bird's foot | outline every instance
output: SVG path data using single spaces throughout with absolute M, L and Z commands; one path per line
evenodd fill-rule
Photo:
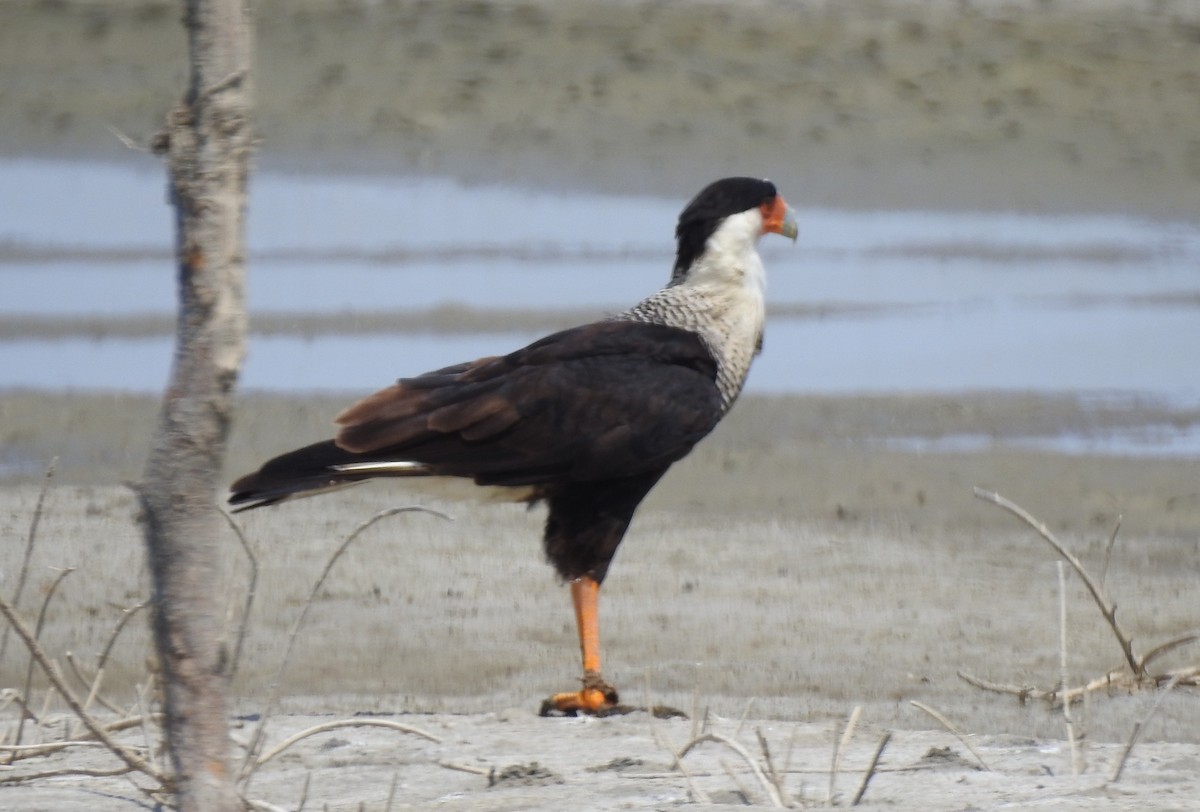
M 562 715 L 570 716 L 583 715 L 603 716 L 613 713 L 628 712 L 621 710 L 625 707 L 618 704 L 619 699 L 616 689 L 607 683 L 597 671 L 587 671 L 583 677 L 581 689 L 576 692 L 557 693 L 543 702 L 540 712 L 541 716 Z

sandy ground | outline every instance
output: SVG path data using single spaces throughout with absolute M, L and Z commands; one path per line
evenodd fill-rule
M 247 794 L 295 809 L 311 772 L 307 808 L 384 809 L 395 778 L 395 809 L 525 810 L 670 808 L 692 802 L 771 805 L 764 789 L 735 752 L 707 743 L 685 760 L 693 782 L 673 767 L 673 753 L 700 727 L 736 739 L 761 763 L 760 729 L 791 797 L 827 806 L 833 747 L 854 707 L 864 708 L 838 773 L 835 799 L 848 804 L 884 731 L 896 731 L 863 802 L 867 808 L 1191 809 L 1200 795 L 1200 704 L 1193 689 L 1137 694 L 1099 692 L 1076 710 L 1086 768 L 1075 778 L 1059 711 L 968 687 L 956 672 L 1046 689 L 1060 680 L 1057 573 L 1049 547 L 1011 517 L 971 497 L 973 484 L 998 490 L 1043 518 L 1105 581 L 1139 653 L 1198 628 L 1194 596 L 1200 557 L 1200 463 L 1196 459 L 1055 454 L 1014 445 L 1016 437 L 1195 428 L 1200 415 L 1149 402 L 984 394 L 865 398 L 751 398 L 647 500 L 604 588 L 605 670 L 632 704 L 668 703 L 694 719 L 543 720 L 532 715 L 544 695 L 571 686 L 578 660 L 567 595 L 539 558 L 539 513 L 458 501 L 452 493 L 367 487 L 238 519 L 261 565 L 235 685 L 241 714 L 260 713 L 295 618 L 329 554 L 363 520 L 388 505 L 418 503 L 444 510 L 455 522 L 408 514 L 369 529 L 342 558 L 319 594 L 280 687 L 283 705 L 267 726 L 271 744 L 305 725 L 362 712 L 428 729 L 438 743 L 379 729 L 344 729 L 310 739 L 261 770 Z M 262 0 L 258 87 L 263 162 L 300 169 L 448 173 L 469 179 L 688 195 L 701 177 L 744 171 L 773 176 L 799 205 L 956 207 L 1115 212 L 1194 219 L 1200 168 L 1200 6 L 1190 2 L 890 3 L 346 3 Z M 12 594 L 47 459 L 61 457 L 40 524 L 21 612 L 34 619 L 59 569 L 75 566 L 47 607 L 42 638 L 50 653 L 90 671 L 122 611 L 148 594 L 132 494 L 120 484 L 139 476 L 154 399 L 135 396 L 5 393 L 0 398 L 0 588 Z M 5 2 L 0 5 L 0 154 L 134 160 L 107 127 L 146 141 L 183 86 L 183 36 L 173 2 Z M 342 399 L 254 396 L 240 404 L 228 474 L 325 432 Z M 139 793 L 124 779 L 71 777 L 0 786 L 0 809 L 127 809 Z M 1074 685 L 1121 663 L 1119 648 L 1075 577 L 1067 589 L 1069 678 Z M 134 707 L 148 649 L 145 623 L 135 618 L 115 646 L 102 691 L 114 705 Z M 111 758 L 83 749 L 1 770 L 0 779 L 59 766 L 111 768 Z M 228 534 L 230 618 L 239 619 L 249 577 L 244 555 Z M 24 685 L 25 655 L 11 639 L 0 663 L 0 689 Z M 967 735 L 991 770 L 909 701 L 935 706 Z M 996 439 L 967 451 L 930 451 L 923 443 L 964 435 Z M 1108 780 L 1135 723 L 1143 734 L 1119 783 Z M 1197 663 L 1194 645 L 1157 661 L 1163 670 Z M 1124 523 L 1110 557 L 1105 548 L 1119 516 Z M 16 711 L 6 706 L 0 729 L 11 730 Z
M 1105 583 L 1139 652 L 1197 629 L 1193 586 L 1200 556 L 1200 464 L 1193 459 L 1075 456 L 1006 448 L 1003 436 L 1192 421 L 1198 416 L 1125 406 L 1108 410 L 1068 398 L 984 395 L 952 398 L 751 398 L 647 500 L 605 586 L 603 613 L 606 671 L 634 705 L 671 704 L 763 758 L 755 730 L 764 731 L 778 770 L 792 748 L 785 789 L 812 806 L 825 802 L 834 743 L 856 705 L 864 710 L 838 779 L 839 799 L 849 801 L 884 731 L 896 731 L 866 801 L 891 808 L 954 809 L 1034 804 L 1054 809 L 1185 809 L 1200 790 L 1200 707 L 1191 688 L 1163 696 L 1118 784 L 1107 781 L 1135 724 L 1146 719 L 1159 695 L 1101 690 L 1076 709 L 1087 769 L 1074 778 L 1061 714 L 1047 705 L 979 691 L 959 679 L 959 670 L 1000 683 L 1051 689 L 1059 680 L 1058 585 L 1050 547 L 1013 518 L 970 497 L 972 484 L 996 488 L 1041 516 Z M 305 726 L 364 713 L 424 728 L 442 739 L 437 745 L 378 728 L 339 730 L 317 736 L 262 770 L 248 794 L 294 809 L 309 770 L 311 808 L 383 808 L 394 774 L 399 808 L 499 809 L 668 808 L 695 798 L 740 803 L 727 763 L 758 805 L 770 801 L 737 753 L 710 743 L 685 761 L 702 796 L 671 766 L 671 752 L 694 735 L 691 720 L 541 720 L 533 714 L 542 697 L 570 686 L 579 666 L 568 597 L 539 558 L 540 511 L 459 501 L 453 491 L 366 487 L 237 517 L 261 565 L 237 679 L 240 712 L 260 713 L 283 656 L 288 633 L 329 555 L 359 523 L 385 507 L 417 503 L 444 511 L 454 522 L 417 514 L 388 519 L 359 536 L 321 589 L 280 686 L 283 702 L 267 728 L 270 744 Z M 88 673 L 123 609 L 145 598 L 146 584 L 132 494 L 116 482 L 137 478 L 153 398 L 12 394 L 3 400 L 6 447 L 21 446 L 26 460 L 63 454 L 41 519 L 24 610 L 32 618 L 60 568 L 75 567 L 49 606 L 41 639 L 60 658 L 70 650 Z M 243 399 L 230 464 L 238 469 L 292 442 L 320 436 L 339 399 L 260 396 Z M 1121 664 L 1121 651 L 1076 578 L 1068 582 L 1068 678 L 1075 685 Z M 133 791 L 123 779 L 76 778 L 0 788 L 0 803 L 15 809 L 120 808 Z M 30 465 L 0 490 L 5 584 L 19 568 L 42 476 Z M 135 620 L 114 649 L 103 692 L 116 704 L 133 707 L 149 649 L 144 623 Z M 994 450 L 938 453 L 887 450 L 888 440 L 973 430 L 985 424 L 998 433 Z M 245 557 L 231 532 L 226 536 L 230 617 L 240 618 L 249 576 Z M 910 701 L 938 708 L 966 734 L 994 772 L 979 771 L 970 752 Z M 21 766 L 21 771 L 112 763 L 91 750 Z M 24 654 L 8 653 L 0 667 L 0 686 L 23 684 Z M 486 776 L 441 766 L 439 762 L 523 773 L 490 788 Z M 1196 664 L 1193 645 L 1158 662 L 1162 670 Z M 1110 557 L 1105 550 L 1118 514 L 1124 523 Z

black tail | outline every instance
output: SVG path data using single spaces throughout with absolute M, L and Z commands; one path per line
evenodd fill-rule
M 428 473 L 419 467 L 391 472 L 362 470 L 364 463 L 387 462 L 367 455 L 352 453 L 338 447 L 332 439 L 298 449 L 269 460 L 258 471 L 241 477 L 232 484 L 229 504 L 237 506 L 234 513 L 273 504 L 292 498 L 311 495 L 365 481 L 374 477 L 390 475 L 419 476 Z M 359 470 L 338 470 L 343 466 L 359 466 Z

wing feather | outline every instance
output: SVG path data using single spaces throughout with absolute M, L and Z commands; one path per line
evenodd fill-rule
M 480 359 L 400 381 L 353 404 L 338 416 L 336 440 L 269 461 L 259 474 L 244 478 L 242 499 L 256 498 L 253 485 L 270 489 L 269 499 L 286 493 L 289 479 L 314 490 L 341 481 L 381 475 L 447 475 L 473 478 L 479 484 L 524 486 L 623 478 L 663 469 L 682 457 L 713 428 L 723 414 L 713 358 L 698 335 L 677 328 L 630 322 L 601 322 L 556 333 L 506 356 Z

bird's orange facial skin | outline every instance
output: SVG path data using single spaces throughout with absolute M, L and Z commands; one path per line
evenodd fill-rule
M 773 199 L 762 204 L 760 208 L 763 218 L 763 233 L 776 233 L 795 238 L 795 224 L 790 215 L 790 209 L 782 195 L 777 194 Z

